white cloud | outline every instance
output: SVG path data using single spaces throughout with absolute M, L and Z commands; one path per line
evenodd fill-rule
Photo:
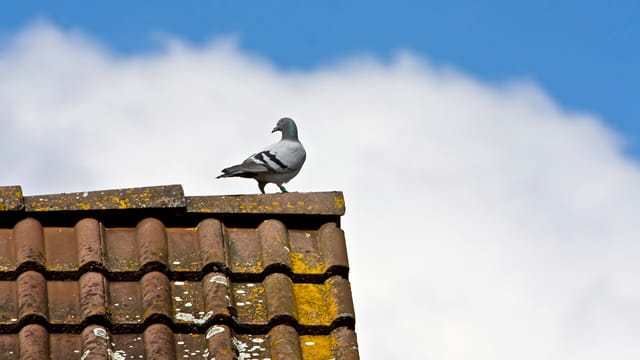
M 174 183 L 182 183 L 189 194 L 256 193 L 255 182 L 235 179 L 213 180 L 219 170 L 278 138 L 268 132 L 279 117 L 286 115 L 297 119 L 308 156 L 304 170 L 287 186 L 293 191 L 344 190 L 348 209 L 344 222 L 350 256 L 360 349 L 362 359 L 564 359 L 637 358 L 640 354 L 640 280 L 639 243 L 640 175 L 637 164 L 621 155 L 619 138 L 592 115 L 566 112 L 532 83 L 522 82 L 491 86 L 450 69 L 437 68 L 409 53 L 399 53 L 390 64 L 364 57 L 309 71 L 282 71 L 265 60 L 238 50 L 233 41 L 223 40 L 195 48 L 173 39 L 161 53 L 118 57 L 81 34 L 63 32 L 49 25 L 37 23 L 9 40 L 0 51 L 0 119 L 3 131 L 0 183 L 23 185 L 24 192 L 34 194 Z

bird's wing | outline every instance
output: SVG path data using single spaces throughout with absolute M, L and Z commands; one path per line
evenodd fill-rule
M 251 156 L 244 161 L 243 164 L 251 163 L 261 165 L 269 169 L 269 172 L 284 173 L 298 170 L 302 165 L 306 156 L 305 151 L 301 144 L 297 141 L 283 140 L 274 144 Z
M 241 164 L 235 165 L 225 169 L 222 171 L 229 172 L 239 172 L 237 171 L 256 173 L 262 173 L 269 172 L 269 169 L 266 167 L 264 165 L 252 162 L 246 162 L 246 161 Z

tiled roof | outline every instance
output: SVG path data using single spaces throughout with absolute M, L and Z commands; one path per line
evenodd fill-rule
M 188 197 L 179 185 L 158 187 L 38 196 L 23 196 L 20 187 L 0 187 L 0 358 L 5 359 L 272 359 L 358 359 L 345 239 L 339 221 L 344 212 L 344 199 L 340 192 Z

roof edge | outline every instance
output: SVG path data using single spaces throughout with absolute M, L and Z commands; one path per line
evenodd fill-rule
M 110 190 L 29 196 L 24 196 L 24 209 L 28 212 L 53 211 L 107 210 L 141 209 L 162 208 L 186 208 L 186 202 L 182 185 L 166 185 L 147 187 L 118 189 Z
M 295 192 L 262 194 L 207 196 L 193 196 L 187 197 L 187 211 L 194 213 L 215 213 L 236 214 L 240 213 L 261 214 L 298 214 L 321 215 L 334 215 L 341 216 L 345 214 L 345 200 L 342 192 L 334 191 L 332 192 L 311 192 L 303 193 Z
M 24 202 L 22 190 L 21 186 L 17 185 L 12 186 L 0 186 L 0 211 L 19 211 L 24 210 Z
M 284 214 L 307 215 L 327 215 L 342 216 L 345 212 L 345 202 L 342 191 L 322 192 L 231 195 L 197 196 L 185 196 L 182 185 L 170 185 L 82 192 L 24 196 L 21 186 L 0 186 L 0 212 L 42 212 L 143 209 L 181 209 L 188 213 L 237 214 Z

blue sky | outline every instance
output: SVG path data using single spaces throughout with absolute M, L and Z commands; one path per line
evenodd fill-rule
M 308 156 L 301 173 L 286 186 L 291 191 L 344 191 L 348 211 L 341 223 L 346 235 L 359 346 L 362 359 L 416 358 L 451 360 L 619 359 L 640 358 L 640 251 L 638 214 L 640 210 L 640 126 L 637 122 L 639 7 L 619 0 L 615 4 L 539 2 L 516 6 L 511 2 L 426 4 L 394 1 L 392 6 L 356 1 L 322 1 L 322 5 L 296 7 L 293 1 L 153 2 L 154 7 L 142 7 L 143 2 L 17 1 L 0 5 L 0 155 L 0 184 L 20 184 L 26 194 L 33 195 L 180 183 L 188 195 L 254 194 L 260 190 L 252 179 L 215 179 L 221 169 L 238 162 L 279 138 L 270 131 L 280 116 L 295 118 Z M 634 142 L 623 153 L 616 134 Z M 270 183 L 266 192 L 278 191 Z
M 366 54 L 388 59 L 399 50 L 410 50 L 437 65 L 450 66 L 489 83 L 499 83 L 513 79 L 524 79 L 536 82 L 567 110 L 595 113 L 629 141 L 626 150 L 635 157 L 640 156 L 640 107 L 636 104 L 640 88 L 640 1 L 532 1 L 526 2 L 500 1 L 393 1 L 323 1 L 319 2 L 281 1 L 187 1 L 178 3 L 170 1 L 142 2 L 120 1 L 26 1 L 0 4 L 0 32 L 6 36 L 19 31 L 37 19 L 45 19 L 64 29 L 77 29 L 100 41 L 113 51 L 124 54 L 152 51 L 158 48 L 162 34 L 175 36 L 195 44 L 201 44 L 218 36 L 232 35 L 238 37 L 241 48 L 267 59 L 283 69 L 308 69 L 333 63 L 348 56 Z

